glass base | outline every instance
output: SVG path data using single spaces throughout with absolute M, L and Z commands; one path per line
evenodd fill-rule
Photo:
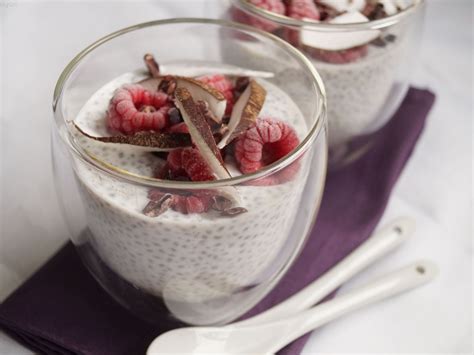
M 121 277 L 105 264 L 89 242 L 86 243 L 75 246 L 77 251 L 86 267 L 95 279 L 107 292 L 114 299 L 125 308 L 143 320 L 153 324 L 171 324 L 173 328 L 186 325 L 174 317 L 170 312 L 162 299 L 149 294 L 143 290 L 128 282 Z M 85 230 L 82 234 L 79 240 L 91 240 L 89 230 Z
M 76 249 L 82 261 L 94 278 L 114 300 L 139 318 L 151 324 L 168 325 L 170 329 L 190 325 L 219 325 L 226 324 L 236 319 L 238 315 L 244 314 L 249 309 L 265 294 L 269 291 L 270 287 L 266 281 L 261 284 L 249 285 L 238 290 L 230 296 L 235 300 L 231 305 L 228 297 L 217 298 L 204 302 L 197 303 L 191 302 L 182 302 L 175 300 L 166 300 L 159 296 L 150 294 L 141 288 L 126 280 L 113 270 L 104 262 L 91 243 L 93 239 L 91 231 L 87 229 L 74 239 Z

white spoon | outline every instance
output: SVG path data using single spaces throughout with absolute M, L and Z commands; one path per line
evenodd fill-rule
M 356 309 L 404 292 L 425 284 L 433 279 L 437 274 L 437 267 L 429 261 L 420 261 L 383 277 L 359 289 L 337 297 L 332 300 L 284 319 L 258 325 L 240 326 L 235 327 L 231 325 L 224 327 L 193 327 L 177 329 L 163 334 L 154 340 L 147 351 L 147 355 L 156 354 L 245 354 L 252 353 L 265 354 L 274 353 L 292 341 L 304 334 L 330 321 Z

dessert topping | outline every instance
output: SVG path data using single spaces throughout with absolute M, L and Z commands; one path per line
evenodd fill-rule
M 235 157 L 242 173 L 253 173 L 285 156 L 298 146 L 299 140 L 295 131 L 287 124 L 272 118 L 258 119 L 256 123 L 245 131 L 243 135 L 237 139 L 235 146 Z
M 152 54 L 148 53 L 144 55 L 144 58 L 143 58 L 148 70 L 152 77 L 159 77 L 160 73 L 160 68 L 158 64 L 154 58 Z
M 214 195 L 212 199 L 213 202 L 212 207 L 214 210 L 221 211 L 221 212 L 229 209 L 232 208 L 232 201 L 226 197 L 221 195 Z
M 248 211 L 246 209 L 242 207 L 233 207 L 235 208 L 230 208 L 221 212 L 221 215 L 224 216 L 231 217 L 239 215 Z
M 303 45 L 310 47 L 333 51 L 348 49 L 368 43 L 380 36 L 380 30 L 367 30 L 359 31 L 335 32 L 336 33 L 316 31 L 309 29 L 301 30 L 301 41 Z M 327 22 L 335 24 L 346 24 L 366 22 L 370 20 L 360 12 L 347 12 Z
M 167 193 L 162 195 L 159 199 L 155 200 L 150 200 L 143 210 L 143 214 L 150 217 L 156 217 L 160 215 L 170 208 L 171 205 L 172 207 L 173 201 L 173 197 L 171 194 Z
M 133 85 L 126 85 L 116 91 L 110 103 L 107 118 L 107 123 L 110 130 L 126 134 L 133 134 L 137 132 L 148 130 L 161 131 L 168 123 L 168 113 L 170 106 L 168 103 L 168 95 L 161 92 L 152 92 L 145 89 L 140 85 L 135 84 Z
M 220 152 L 216 145 L 211 129 L 204 116 L 192 96 L 189 90 L 183 87 L 178 87 L 175 92 L 176 104 L 188 128 L 193 141 L 203 158 L 212 170 L 215 175 L 220 179 L 225 179 L 231 177 L 225 166 Z
M 87 130 L 73 123 L 78 132 L 93 141 L 116 144 L 126 144 L 151 151 L 159 158 L 154 172 L 155 178 L 185 181 L 206 181 L 231 178 L 219 149 L 238 138 L 235 147 L 235 157 L 243 173 L 253 172 L 287 154 L 299 143 L 296 133 L 287 124 L 271 119 L 256 120 L 266 99 L 266 91 L 259 83 L 248 77 L 227 77 L 221 74 L 204 76 L 198 79 L 171 75 L 161 76 L 159 67 L 152 55 L 148 54 L 143 57 L 151 77 L 134 84 L 127 84 L 117 90 L 112 97 L 105 121 L 111 135 L 91 134 L 105 129 L 100 122 L 86 123 Z M 170 208 L 183 213 L 203 213 L 212 209 L 224 216 L 236 216 L 247 211 L 241 204 L 240 198 L 235 187 L 224 187 L 212 190 L 192 190 L 184 192 L 168 189 L 154 189 L 149 192 L 150 201 L 143 210 L 144 214 L 151 217 L 158 216 Z
M 216 180 L 211 170 L 206 162 L 202 157 L 198 150 L 194 148 L 188 148 L 182 150 L 181 157 L 181 161 L 183 169 L 192 181 L 203 181 Z
M 283 15 L 285 14 L 285 6 L 282 0 L 248 0 L 248 2 L 255 6 L 264 10 L 278 14 Z M 279 28 L 279 25 L 273 22 L 255 17 L 257 16 L 247 15 L 245 12 L 240 15 L 245 19 L 245 23 L 266 31 L 271 32 Z
M 166 209 L 171 208 L 176 211 L 180 212 L 184 214 L 201 213 L 209 211 L 212 205 L 212 199 L 213 195 L 210 191 L 204 190 L 197 190 L 192 193 L 193 194 L 185 192 L 181 193 L 175 191 L 172 193 L 170 191 L 154 189 L 149 192 L 148 196 L 150 201 L 144 209 L 143 212 L 146 216 L 155 217 L 164 212 Z M 164 207 L 162 208 L 160 203 L 165 198 L 166 203 Z M 155 210 L 159 210 L 156 213 Z
M 305 19 L 320 20 L 320 13 L 313 0 L 290 0 L 288 4 L 286 14 L 290 17 L 297 19 Z
M 188 127 L 187 126 L 185 122 L 180 122 L 180 123 L 173 125 L 169 127 L 168 132 L 177 133 L 189 133 Z
M 220 191 L 202 190 L 196 190 L 192 192 L 183 192 L 154 189 L 149 192 L 148 197 L 151 200 L 143 210 L 144 214 L 150 217 L 157 217 L 169 208 L 184 214 L 203 213 L 213 209 L 220 212 L 221 215 L 231 217 L 247 212 L 246 208 L 240 207 L 235 207 L 233 201 L 224 195 L 219 195 Z
M 321 4 L 325 5 L 334 9 L 341 13 L 344 12 L 362 11 L 366 4 L 366 0 L 318 0 Z
M 380 3 L 375 3 L 369 2 L 366 6 L 362 12 L 362 14 L 371 20 L 375 20 L 383 18 L 387 16 L 386 12 L 384 10 L 384 6 Z
M 181 77 L 176 77 L 177 81 L 177 88 L 183 88 L 187 89 L 195 101 L 203 101 L 208 103 L 209 107 L 212 112 L 217 123 L 220 123 L 224 115 L 226 110 L 227 102 L 226 98 L 220 91 L 209 85 L 208 85 L 201 81 L 193 78 Z
M 177 82 L 175 78 L 169 75 L 162 78 L 158 85 L 158 90 L 163 92 L 171 96 L 173 95 L 175 90 L 177 86 Z
M 198 80 L 214 88 L 223 94 L 226 99 L 227 103 L 226 109 L 225 113 L 226 115 L 231 113 L 234 102 L 234 86 L 231 80 L 227 77 L 221 74 L 216 74 L 214 75 L 209 75 L 197 78 Z M 215 121 L 218 122 L 220 121 Z
M 224 134 L 223 139 L 218 143 L 219 148 L 222 148 L 245 131 L 249 127 L 254 124 L 264 104 L 266 93 L 265 89 L 254 80 L 250 78 L 248 85 L 239 97 L 234 106 L 228 125 L 228 132 Z
M 85 132 L 76 124 L 74 124 L 75 127 L 81 134 L 90 139 L 104 143 L 123 144 L 141 147 L 151 151 L 168 151 L 179 148 L 192 146 L 191 136 L 186 133 L 158 133 L 154 131 L 145 131 L 137 132 L 132 135 L 119 135 L 99 137 L 93 136 Z
M 183 120 L 179 111 L 176 107 L 171 107 L 168 112 L 169 118 L 169 122 L 171 126 L 176 125 L 183 122 Z
M 217 128 L 221 127 L 221 124 L 217 123 L 218 121 L 213 112 L 210 110 L 209 105 L 206 101 L 199 100 L 195 103 L 197 104 L 199 110 L 204 117 L 211 128 L 212 131 L 216 130 Z

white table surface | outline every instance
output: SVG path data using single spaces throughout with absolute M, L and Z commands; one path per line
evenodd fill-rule
M 473 76 L 472 67 L 473 45 L 473 2 L 469 0 L 428 0 L 426 24 L 417 68 L 413 77 L 413 84 L 431 89 L 439 95 L 424 133 L 394 192 L 383 219 L 387 221 L 399 215 L 412 215 L 418 222 L 417 234 L 394 254 L 344 287 L 342 292 L 379 274 L 419 258 L 432 258 L 441 268 L 440 277 L 432 284 L 409 294 L 387 301 L 334 322 L 313 334 L 305 349 L 305 354 L 320 353 L 472 353 L 472 160 Z M 32 1 L 0 0 L 1 100 L 0 180 L 1 184 L 0 239 L 0 301 L 46 260 L 65 240 L 67 232 L 56 201 L 51 170 L 49 134 L 51 118 L 51 98 L 56 79 L 63 68 L 76 53 L 97 38 L 121 27 L 154 19 L 181 16 L 209 17 L 216 16 L 212 0 L 204 8 L 202 0 L 149 1 L 145 2 L 117 1 L 78 2 L 74 1 Z M 31 354 L 0 332 L 0 354 Z

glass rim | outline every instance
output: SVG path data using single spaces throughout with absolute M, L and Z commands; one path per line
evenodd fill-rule
M 232 0 L 232 3 L 241 9 L 249 13 L 260 16 L 266 19 L 285 26 L 296 28 L 304 27 L 309 30 L 317 30 L 323 32 L 335 32 L 358 31 L 372 30 L 381 29 L 395 25 L 403 19 L 411 14 L 416 12 L 425 4 L 425 0 L 414 0 L 414 4 L 406 9 L 394 14 L 381 19 L 364 22 L 348 24 L 336 24 L 295 19 L 287 16 L 278 14 L 258 7 L 245 0 Z
M 326 120 L 326 94 L 323 82 L 319 74 L 307 57 L 285 41 L 274 35 L 256 28 L 238 23 L 224 20 L 186 17 L 158 20 L 141 23 L 123 28 L 113 32 L 97 40 L 78 53 L 66 66 L 61 73 L 55 85 L 52 104 L 54 119 L 54 129 L 59 130 L 59 122 L 67 124 L 62 114 L 58 109 L 58 105 L 61 100 L 65 84 L 81 60 L 95 49 L 119 36 L 142 29 L 161 25 L 184 24 L 207 24 L 251 32 L 267 38 L 294 57 L 310 74 L 313 88 L 320 97 L 320 107 L 316 110 L 314 120 L 307 133 L 300 143 L 291 153 L 254 173 L 237 176 L 231 178 L 200 182 L 167 180 L 154 178 L 136 174 L 120 168 L 101 160 L 86 152 L 71 136 L 71 131 L 67 128 L 67 138 L 63 134 L 58 134 L 70 151 L 82 162 L 102 172 L 130 183 L 156 187 L 175 189 L 208 189 L 243 184 L 272 174 L 289 165 L 298 159 L 301 152 L 306 151 L 319 135 L 325 126 Z

